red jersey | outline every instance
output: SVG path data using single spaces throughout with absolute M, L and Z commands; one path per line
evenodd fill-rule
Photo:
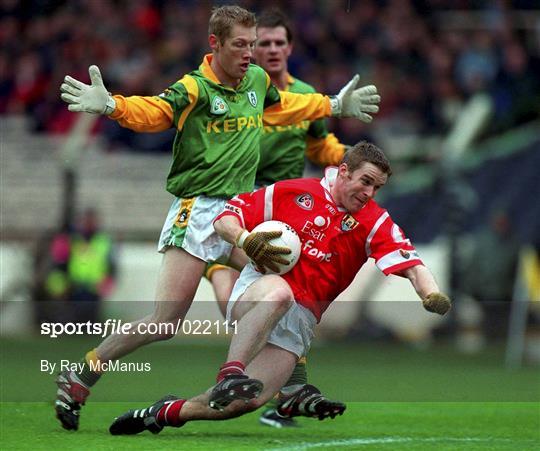
M 276 220 L 286 222 L 296 230 L 302 242 L 302 251 L 300 259 L 294 268 L 282 276 L 289 284 L 297 302 L 310 310 L 318 320 L 329 305 L 351 282 L 361 267 L 370 257 L 374 259 L 378 268 L 385 274 L 399 274 L 402 270 L 422 263 L 416 251 L 397 224 L 393 222 L 387 211 L 371 200 L 354 215 L 336 205 L 330 193 L 330 186 L 337 174 L 337 168 L 327 168 L 324 179 L 294 179 L 281 181 L 251 193 L 244 193 L 230 200 L 216 220 L 226 215 L 236 216 L 248 232 L 263 221 Z

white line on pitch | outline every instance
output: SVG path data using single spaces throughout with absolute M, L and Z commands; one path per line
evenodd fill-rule
M 436 437 L 421 438 L 399 437 L 387 437 L 385 438 L 362 438 L 337 440 L 311 443 L 307 442 L 303 442 L 292 446 L 273 448 L 268 448 L 267 451 L 300 451 L 313 448 L 317 448 L 330 446 L 335 447 L 347 447 L 355 445 L 391 444 L 394 443 L 419 442 L 443 442 L 447 441 L 460 442 L 479 442 L 508 441 L 508 439 L 500 438 L 476 438 Z

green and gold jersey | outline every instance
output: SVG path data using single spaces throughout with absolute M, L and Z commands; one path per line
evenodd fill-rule
M 253 190 L 259 158 L 260 135 L 264 125 L 289 124 L 299 122 L 304 119 L 313 120 L 330 115 L 330 103 L 328 97 L 319 94 L 303 95 L 278 92 L 263 69 L 252 64 L 236 89 L 221 85 L 211 68 L 212 55 L 206 55 L 199 69 L 185 76 L 158 96 L 150 97 L 135 96 L 127 98 L 115 95 L 116 110 L 109 116 L 123 126 L 139 131 L 161 131 L 174 125 L 177 130 L 173 145 L 173 157 L 167 181 L 167 190 L 175 196 L 185 198 L 201 195 L 230 198 L 239 193 Z
M 323 166 L 331 164 L 338 164 L 344 154 L 344 146 L 338 142 L 333 133 L 329 135 L 324 118 L 314 121 L 304 120 L 292 125 L 264 126 L 261 141 L 259 166 L 256 175 L 256 185 L 261 186 L 269 185 L 281 180 L 303 177 L 305 163 L 304 156 L 306 153 L 308 158 L 314 162 Z M 316 92 L 312 86 L 289 75 L 286 91 L 303 94 Z

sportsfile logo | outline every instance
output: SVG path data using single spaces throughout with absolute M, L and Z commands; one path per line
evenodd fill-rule
M 178 319 L 176 323 L 172 322 L 155 323 L 151 322 L 147 323 L 130 323 L 115 319 L 108 319 L 103 323 L 94 323 L 90 321 L 83 323 L 73 323 L 43 322 L 40 326 L 40 334 L 52 338 L 56 338 L 65 335 L 99 335 L 103 338 L 110 334 L 125 335 L 136 334 L 145 335 L 143 334 L 158 335 L 170 334 L 177 335 L 180 331 L 185 335 L 204 335 L 237 333 L 237 321 L 201 320 Z

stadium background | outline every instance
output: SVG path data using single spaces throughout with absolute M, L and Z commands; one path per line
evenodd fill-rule
M 330 127 L 345 144 L 366 138 L 378 143 L 390 156 L 395 174 L 379 199 L 412 239 L 441 284 L 457 302 L 451 316 L 442 320 L 424 312 L 409 286 L 398 279 L 381 277 L 371 265 L 364 269 L 351 291 L 331 308 L 321 326 L 308 364 L 310 379 L 326 393 L 351 403 L 350 417 L 371 426 L 369 437 L 382 431 L 391 417 L 410 432 L 407 414 L 397 414 L 391 402 L 416 403 L 427 417 L 445 403 L 464 402 L 471 413 L 476 405 L 506 403 L 490 426 L 481 422 L 468 435 L 483 432 L 526 440 L 514 449 L 523 449 L 540 439 L 538 407 L 510 407 L 540 400 L 538 369 L 540 339 L 537 324 L 538 269 L 526 259 L 540 248 L 540 66 L 540 9 L 535 1 L 304 1 L 276 2 L 290 17 L 296 33 L 289 71 L 325 93 L 334 93 L 358 71 L 363 82 L 377 84 L 382 97 L 381 110 L 372 124 L 329 120 Z M 171 198 L 164 190 L 172 133 L 134 134 L 106 119 L 80 120 L 60 102 L 58 88 L 65 73 L 86 81 L 89 64 L 98 64 L 111 93 L 154 95 L 197 66 L 206 50 L 207 21 L 212 3 L 200 1 L 5 1 L 0 2 L 1 257 L 2 436 L 14 420 L 4 414 L 15 408 L 19 420 L 33 401 L 46 418 L 36 432 L 56 430 L 47 405 L 53 394 L 53 377 L 39 371 L 39 360 L 75 359 L 98 341 L 91 337 L 41 338 L 33 319 L 34 256 L 44 239 L 85 207 L 95 207 L 118 244 L 118 277 L 116 289 L 102 307 L 102 318 L 134 319 L 150 310 L 160 258 L 153 249 Z M 109 415 L 120 412 L 127 401 L 149 401 L 169 390 L 191 395 L 209 386 L 225 352 L 227 339 L 214 333 L 211 337 L 185 336 L 141 350 L 126 360 L 152 362 L 151 373 L 110 375 L 95 391 L 91 400 L 120 402 Z M 496 300 L 530 309 L 526 319 L 518 307 L 514 312 L 515 334 L 508 334 L 509 308 L 501 322 L 505 327 L 491 332 L 487 341 L 481 337 L 481 309 L 462 292 L 462 264 L 475 237 L 496 210 L 504 210 L 511 219 L 523 256 L 512 299 Z M 455 146 L 472 99 L 488 104 L 489 116 L 462 150 Z M 202 284 L 190 318 L 220 318 L 208 284 Z M 242 0 L 241 5 L 258 12 L 268 3 Z M 337 422 L 320 430 L 329 437 L 341 427 Z M 89 413 L 99 432 L 109 423 Z M 485 259 L 497 259 L 496 248 Z M 317 174 L 317 169 L 308 165 L 308 174 Z M 520 427 L 503 419 L 513 417 Z M 503 441 L 500 449 L 514 448 Z M 456 407 L 456 416 L 467 416 Z

